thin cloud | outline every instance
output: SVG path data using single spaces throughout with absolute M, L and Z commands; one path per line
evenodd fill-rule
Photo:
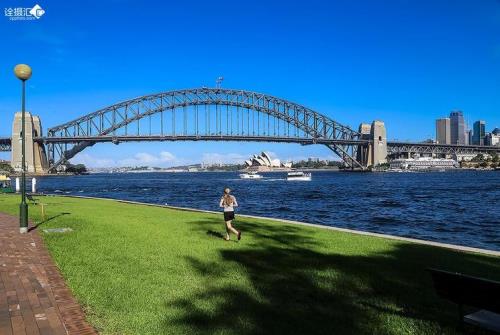
M 182 159 L 179 159 L 171 153 L 166 151 L 161 151 L 158 155 L 142 152 L 136 154 L 132 157 L 117 160 L 95 156 L 85 153 L 81 153 L 74 157 L 71 161 L 74 164 L 84 164 L 88 167 L 93 168 L 123 167 L 126 166 L 150 166 L 167 167 L 180 164 L 185 163 Z
M 120 160 L 117 162 L 118 166 L 152 166 L 165 167 L 182 164 L 184 162 L 182 159 L 178 159 L 175 155 L 171 153 L 166 151 L 162 151 L 157 155 L 152 154 L 143 152 L 135 154 L 134 157 Z
M 41 29 L 26 30 L 21 36 L 22 39 L 28 42 L 43 43 L 52 46 L 59 46 L 64 45 L 66 41 L 61 37 L 55 34 L 47 32 Z
M 116 166 L 116 162 L 114 160 L 105 158 L 96 157 L 86 153 L 80 153 L 72 159 L 71 158 L 71 163 L 74 164 L 83 164 L 87 167 L 99 168 L 112 167 Z
M 201 159 L 202 163 L 215 164 L 241 164 L 247 159 L 252 156 L 250 154 L 246 155 L 237 153 L 229 153 L 225 154 L 221 153 L 203 153 Z

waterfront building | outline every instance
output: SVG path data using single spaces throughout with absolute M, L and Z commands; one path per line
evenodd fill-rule
M 466 154 L 455 154 L 451 155 L 452 159 L 453 159 L 458 162 L 466 162 L 470 161 L 476 157 L 478 155 L 476 154 L 464 153 Z
M 436 142 L 439 144 L 449 144 L 451 143 L 451 139 L 450 130 L 451 132 L 450 123 L 450 118 L 442 118 L 436 120 Z
M 446 159 L 427 157 L 416 157 L 418 158 L 395 159 L 390 162 L 390 169 L 395 170 L 430 170 L 453 169 L 459 166 L 457 162 L 453 159 Z
M 450 136 L 451 144 L 465 145 L 465 123 L 463 113 L 462 111 L 452 111 L 450 114 Z
M 485 145 L 484 141 L 485 137 L 485 127 L 486 129 L 485 121 L 479 120 L 475 122 L 474 121 L 473 130 L 473 140 L 472 144 L 475 145 Z
M 489 145 L 496 146 L 500 146 L 500 134 L 495 135 L 495 134 L 492 133 L 491 135 L 492 139 L 491 140 L 491 144 Z
M 245 161 L 246 167 L 252 170 L 265 171 L 270 171 L 274 169 L 285 168 L 290 168 L 292 163 L 284 163 L 283 165 L 279 159 L 272 159 L 268 153 L 263 152 L 259 155 L 255 154 L 249 159 Z
M 500 134 L 498 131 L 497 134 L 496 134 L 492 132 L 491 133 L 487 133 L 484 138 L 484 145 L 491 146 L 500 146 Z

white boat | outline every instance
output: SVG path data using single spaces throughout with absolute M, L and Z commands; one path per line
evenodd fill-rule
M 238 176 L 242 179 L 261 179 L 264 177 L 261 175 L 257 174 L 257 172 L 250 172 L 246 173 L 243 173 Z
M 289 172 L 287 175 L 287 181 L 311 181 L 312 178 L 311 173 L 305 173 L 301 171 L 297 171 L 295 172 Z

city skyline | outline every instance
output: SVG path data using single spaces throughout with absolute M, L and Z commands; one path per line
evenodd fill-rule
M 492 127 L 491 131 L 487 131 L 486 122 L 485 120 L 478 120 L 474 121 L 472 127 L 467 124 L 462 111 L 457 110 L 455 111 L 451 111 L 449 117 L 442 117 L 435 120 L 435 134 L 434 141 L 439 144 L 477 145 L 481 146 L 496 145 L 500 142 L 500 136 L 495 132 L 498 132 L 499 127 Z
M 421 141 L 434 137 L 434 120 L 456 109 L 464 111 L 466 124 L 481 119 L 493 128 L 500 125 L 499 76 L 500 47 L 496 38 L 500 33 L 499 2 L 487 1 L 472 6 L 465 2 L 442 2 L 435 4 L 390 3 L 382 7 L 365 2 L 331 4 L 315 1 L 308 5 L 270 3 L 263 12 L 258 1 L 252 9 L 222 1 L 207 5 L 201 2 L 189 6 L 181 4 L 151 6 L 125 1 L 111 4 L 91 2 L 77 11 L 71 10 L 73 5 L 56 1 L 40 2 L 46 14 L 35 22 L 0 21 L 0 28 L 6 33 L 5 44 L 17 46 L 0 56 L 4 74 L 1 81 L 0 113 L 7 122 L 0 123 L 0 135 L 10 135 L 14 111 L 19 110 L 19 84 L 11 73 L 13 65 L 22 62 L 31 63 L 34 71 L 28 86 L 28 110 L 40 115 L 45 129 L 120 101 L 145 94 L 188 87 L 215 86 L 216 77 L 224 76 L 222 87 L 253 90 L 288 99 L 309 107 L 355 129 L 362 123 L 378 119 L 386 122 L 389 139 Z M 176 165 L 184 161 L 199 162 L 205 157 L 221 157 L 230 162 L 264 150 L 274 152 L 285 159 L 314 156 L 331 159 L 335 156 L 322 146 L 301 147 L 289 144 L 221 143 L 188 143 L 126 143 L 118 146 L 99 144 L 78 155 L 74 161 L 94 165 L 154 161 L 164 165 Z M 131 18 L 138 23 L 133 28 L 123 24 Z M 157 30 L 154 22 L 167 22 Z M 9 154 L 1 154 L 0 158 L 7 159 Z M 426 25 L 420 25 L 425 15 Z M 6 8 L 17 4 L 5 3 Z M 100 32 L 105 25 L 107 34 Z

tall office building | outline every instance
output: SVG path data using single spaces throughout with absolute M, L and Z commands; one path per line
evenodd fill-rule
M 476 145 L 484 145 L 484 139 L 486 134 L 485 131 L 485 121 L 480 120 L 473 123 L 473 144 Z
M 451 142 L 450 129 L 450 118 L 442 118 L 436 120 L 436 142 L 439 144 L 450 144 Z
M 473 135 L 473 131 L 471 130 L 467 130 L 466 133 L 466 145 L 472 145 L 473 141 L 472 139 Z
M 462 111 L 452 111 L 450 114 L 450 134 L 451 144 L 465 145 L 465 124 L 463 115 Z

